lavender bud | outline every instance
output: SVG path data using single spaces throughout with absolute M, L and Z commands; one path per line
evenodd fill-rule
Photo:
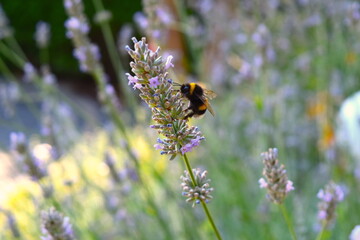
M 72 228 L 72 226 L 68 217 L 64 217 L 62 214 L 55 210 L 55 208 L 51 207 L 50 209 L 46 211 L 42 211 L 41 216 L 41 221 L 42 223 L 41 228 L 43 236 L 42 237 L 43 240 L 75 240 L 74 234 Z
M 278 159 L 278 151 L 276 148 L 270 149 L 266 152 L 262 153 L 263 161 L 264 165 L 263 174 L 265 176 L 266 180 L 263 178 L 259 179 L 260 188 L 267 188 L 268 192 L 267 196 L 270 201 L 276 204 L 282 204 L 285 198 L 290 191 L 294 190 L 293 182 L 288 179 L 284 165 L 280 165 Z

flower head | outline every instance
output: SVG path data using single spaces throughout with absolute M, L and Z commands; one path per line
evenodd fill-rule
M 152 111 L 152 118 L 156 123 L 150 127 L 157 130 L 164 138 L 156 146 L 157 149 L 161 149 L 161 154 L 169 154 L 175 157 L 178 153 L 183 154 L 190 151 L 195 147 L 199 145 L 200 141 L 204 139 L 196 126 L 188 126 L 187 121 L 185 118 L 182 97 L 180 92 L 173 89 L 172 81 L 168 77 L 166 62 L 164 62 L 162 56 L 159 55 L 159 48 L 154 52 L 148 48 L 145 37 L 140 42 L 133 38 L 135 49 L 133 50 L 127 46 L 126 48 L 129 54 L 133 59 L 130 65 L 135 76 L 128 74 L 129 84 L 133 84 L 133 88 L 140 89 L 140 97 L 148 104 Z M 168 58 L 169 63 L 172 58 Z
M 181 185 L 183 189 L 183 191 L 182 195 L 186 197 L 187 197 L 186 203 L 187 202 L 193 202 L 193 207 L 197 204 L 201 203 L 202 202 L 207 203 L 213 198 L 210 194 L 214 189 L 210 187 L 210 183 L 209 185 L 210 179 L 206 179 L 207 171 L 203 171 L 199 169 L 192 169 L 192 170 L 195 180 L 196 185 L 194 185 L 191 179 L 191 177 L 188 171 L 184 171 L 184 176 L 183 174 L 180 178 L 182 181 Z
M 357 225 L 352 231 L 349 237 L 349 240 L 360 240 L 360 225 Z
M 170 68 L 170 67 L 174 67 L 174 64 L 172 62 L 173 56 L 171 55 L 169 55 L 166 60 L 165 67 L 166 70 Z
M 288 179 L 284 165 L 280 165 L 278 159 L 278 152 L 276 148 L 270 149 L 266 152 L 262 153 L 264 166 L 263 173 L 266 179 L 262 178 L 259 179 L 260 188 L 266 188 L 268 191 L 267 197 L 274 203 L 278 204 L 282 203 L 286 196 L 290 191 L 294 190 L 293 182 Z
M 50 209 L 46 211 L 42 211 L 41 215 L 41 219 L 42 223 L 41 229 L 43 236 L 40 238 L 43 240 L 73 240 L 75 239 L 71 224 L 69 218 L 64 216 L 53 208 L 52 206 Z
M 318 219 L 324 224 L 328 224 L 332 222 L 335 218 L 335 211 L 336 207 L 339 202 L 343 201 L 345 195 L 343 189 L 338 185 L 333 182 L 330 182 L 330 183 L 326 185 L 324 189 L 320 189 L 317 195 L 317 196 L 320 200 L 318 207 L 319 211 L 318 212 Z
M 46 176 L 47 176 L 47 170 L 46 168 L 37 157 L 33 155 L 29 149 L 26 139 L 25 135 L 22 133 L 11 133 L 10 135 L 11 147 L 10 147 L 13 153 L 14 157 L 16 161 L 25 173 L 27 173 L 34 181 L 38 181 Z
M 90 42 L 90 40 L 87 35 L 89 33 L 90 29 L 87 19 L 83 12 L 84 8 L 81 0 L 64 0 L 64 6 L 69 18 L 65 23 L 65 27 L 67 28 L 67 37 L 71 39 L 74 43 L 75 47 L 73 54 L 78 60 L 80 64 L 80 70 L 84 72 L 92 72 L 96 70 L 94 69 L 99 69 L 101 65 L 99 61 L 100 57 L 100 53 L 99 49 L 97 45 Z
M 41 22 L 38 22 L 36 26 L 35 39 L 37 44 L 39 48 L 43 48 L 47 47 L 49 41 L 50 33 L 50 26 L 48 23 L 40 21 Z
M 152 88 L 154 88 L 158 86 L 159 85 L 160 85 L 159 79 L 157 75 L 156 77 L 150 78 L 149 81 L 149 86 Z
M 125 74 L 127 75 L 129 82 L 128 80 L 128 85 L 132 84 L 133 85 L 137 83 L 138 82 L 138 78 L 135 76 L 133 76 L 128 73 Z

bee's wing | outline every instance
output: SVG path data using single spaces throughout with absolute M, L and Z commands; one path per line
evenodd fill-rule
M 215 114 L 214 110 L 213 110 L 211 105 L 210 102 L 209 102 L 207 97 L 203 96 L 200 97 L 200 98 L 202 101 L 206 106 L 210 113 L 214 116 L 215 116 Z M 215 95 L 216 97 L 216 94 Z
M 216 97 L 217 95 L 216 93 L 212 91 L 207 89 L 203 89 L 203 93 L 205 97 L 211 100 L 212 99 Z

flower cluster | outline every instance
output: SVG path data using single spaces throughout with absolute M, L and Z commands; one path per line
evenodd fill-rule
M 47 171 L 45 167 L 41 164 L 40 160 L 33 155 L 29 149 L 27 144 L 25 135 L 22 133 L 14 133 L 14 132 L 10 134 L 11 147 L 10 145 L 11 150 L 13 153 L 17 163 L 22 167 L 23 171 L 29 175 L 34 181 L 38 181 L 46 176 L 47 176 Z
M 70 18 L 65 22 L 65 26 L 67 29 L 67 37 L 71 38 L 75 46 L 74 52 L 74 56 L 79 60 L 80 64 L 80 70 L 84 72 L 91 72 L 99 65 L 100 53 L 98 46 L 90 42 L 90 41 L 87 35 L 90 29 L 88 22 L 86 18 L 83 13 L 84 8 L 81 0 L 64 0 L 64 4 L 66 11 Z
M 175 17 L 172 12 L 170 8 L 167 6 L 166 1 L 160 0 L 144 0 L 143 5 L 144 13 L 139 12 L 134 15 L 134 19 L 140 28 L 146 35 L 155 39 L 161 42 L 165 42 L 168 37 L 168 30 L 175 22 Z
M 46 48 L 48 45 L 49 40 L 50 36 L 50 26 L 48 23 L 40 21 L 40 22 L 37 23 L 36 28 L 35 37 L 34 35 L 37 44 L 39 48 Z
M 179 153 L 183 154 L 192 150 L 192 148 L 198 146 L 204 138 L 201 134 L 197 127 L 192 126 L 188 126 L 187 122 L 184 117 L 182 94 L 178 90 L 174 90 L 172 80 L 169 79 L 167 69 L 174 66 L 171 62 L 172 56 L 169 56 L 165 62 L 159 54 L 159 48 L 154 52 L 148 48 L 145 37 L 140 42 L 133 38 L 134 46 L 134 50 L 130 49 L 127 45 L 126 49 L 134 61 L 129 63 L 135 76 L 127 74 L 128 79 L 133 88 L 140 90 L 140 97 L 148 104 L 152 111 L 152 119 L 157 123 L 149 127 L 158 130 L 158 133 L 164 136 L 163 140 L 159 138 L 154 148 L 161 149 L 161 154 L 169 154 L 175 156 Z
M 73 240 L 75 239 L 71 223 L 70 222 L 68 217 L 64 217 L 62 214 L 57 211 L 52 207 L 50 209 L 46 211 L 42 211 L 41 216 L 42 224 L 41 228 L 43 235 L 41 239 L 44 240 Z
M 293 182 L 288 179 L 284 165 L 280 165 L 278 159 L 278 152 L 276 148 L 270 149 L 266 152 L 262 153 L 263 161 L 264 165 L 263 174 L 266 179 L 262 178 L 259 179 L 260 188 L 266 188 L 268 191 L 267 197 L 269 198 L 271 202 L 278 204 L 282 203 L 286 196 L 290 191 L 294 190 Z
M 326 185 L 324 189 L 320 189 L 317 195 L 317 197 L 321 200 L 318 205 L 318 218 L 321 222 L 323 224 L 327 224 L 332 222 L 335 218 L 336 217 L 335 212 L 336 206 L 339 202 L 343 201 L 345 195 L 343 189 L 338 185 L 333 182 L 330 182 L 330 183 Z
M 18 223 L 15 218 L 14 214 L 10 211 L 0 208 L 0 212 L 4 213 L 6 215 L 7 221 L 8 226 L 10 231 L 11 231 L 13 237 L 17 239 L 20 239 L 21 237 L 20 231 L 19 230 Z
M 206 179 L 207 172 L 206 170 L 202 171 L 199 169 L 192 169 L 195 180 L 195 186 L 193 183 L 190 175 L 188 171 L 184 171 L 184 176 L 183 174 L 180 178 L 182 181 L 181 185 L 183 189 L 183 196 L 187 197 L 186 203 L 187 202 L 193 202 L 193 207 L 197 204 L 201 203 L 201 201 L 207 203 L 213 198 L 210 194 L 214 189 L 209 185 L 210 179 Z

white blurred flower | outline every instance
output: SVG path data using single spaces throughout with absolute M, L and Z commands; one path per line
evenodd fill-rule
M 349 237 L 349 240 L 360 240 L 360 225 L 357 225 L 352 231 Z
M 360 141 L 360 91 L 359 91 L 345 100 L 342 104 L 339 112 L 337 121 L 338 121 L 336 133 L 336 142 L 340 145 L 348 148 L 350 152 L 356 159 L 360 159 L 360 149 L 359 145 Z M 357 163 L 360 164 L 360 161 Z

